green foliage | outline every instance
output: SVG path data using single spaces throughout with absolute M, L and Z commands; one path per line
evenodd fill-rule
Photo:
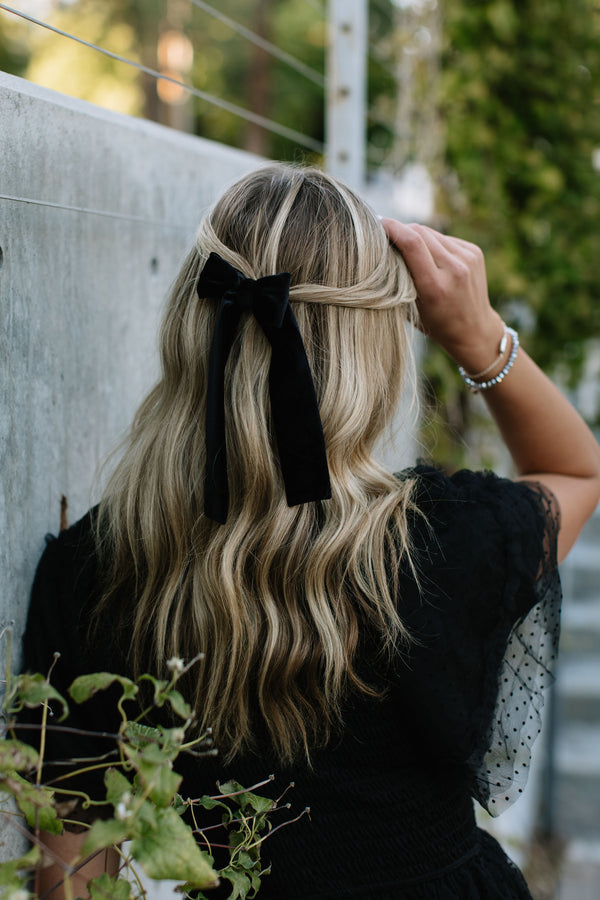
M 490 291 L 493 302 L 509 318 L 523 320 L 522 310 L 530 310 L 529 347 L 542 366 L 567 365 L 574 378 L 579 373 L 587 338 L 600 335 L 600 307 L 597 302 L 600 262 L 595 239 L 600 211 L 600 180 L 592 158 L 600 143 L 600 12 L 593 0 L 544 0 L 485 0 L 479 3 L 446 0 L 441 89 L 441 112 L 445 127 L 446 175 L 441 179 L 440 212 L 455 232 L 482 245 L 487 254 Z
M 40 863 L 44 832 L 59 835 L 64 827 L 59 813 L 65 798 L 79 800 L 81 809 L 91 804 L 112 809 L 112 815 L 80 824 L 88 829 L 77 864 L 88 856 L 130 841 L 128 855 L 121 851 L 124 869 L 139 865 L 150 879 L 178 881 L 184 897 L 204 898 L 202 891 L 223 879 L 231 884 L 230 900 L 256 897 L 263 874 L 260 857 L 261 845 L 271 828 L 268 817 L 278 804 L 232 782 L 220 786 L 218 795 L 197 800 L 185 799 L 178 794 L 182 779 L 172 767 L 181 753 L 192 752 L 198 757 L 207 752 L 205 736 L 191 737 L 188 733 L 194 715 L 176 687 L 179 678 L 191 667 L 180 660 L 169 660 L 168 667 L 172 677 L 168 682 L 144 674 L 137 683 L 125 677 L 102 672 L 76 678 L 68 692 L 76 705 L 118 683 L 122 693 L 117 703 L 122 719 L 117 740 L 118 762 L 107 764 L 103 758 L 76 763 L 50 786 L 43 783 L 43 756 L 46 736 L 55 726 L 46 713 L 51 702 L 66 713 L 68 704 L 43 675 L 9 675 L 3 711 L 3 739 L 0 743 L 0 803 L 12 798 L 22 819 L 32 831 L 37 842 L 25 856 L 0 863 L 0 900 L 36 900 L 26 887 L 32 870 Z M 147 895 L 139 883 L 134 885 L 121 872 L 113 879 L 107 873 L 89 883 L 90 900 L 137 900 Z M 229 851 L 229 862 L 219 871 L 215 870 L 209 842 L 199 823 L 197 810 L 219 809 Z M 19 724 L 14 715 L 25 707 L 41 709 L 40 752 L 17 738 Z M 92 768 L 104 768 L 105 797 L 101 800 L 68 788 L 69 779 Z M 150 711 L 169 706 L 182 723 L 170 728 L 149 726 L 139 720 Z M 138 697 L 149 683 L 153 697 L 149 708 L 130 720 L 122 704 Z M 70 882 L 69 867 L 64 865 L 65 882 Z M 68 822 L 77 824 L 77 808 Z M 11 821 L 22 831 L 14 812 Z

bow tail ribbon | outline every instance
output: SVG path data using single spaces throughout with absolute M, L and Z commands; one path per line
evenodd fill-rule
M 227 473 L 224 398 L 225 368 L 243 310 L 252 310 L 269 342 L 272 350 L 269 374 L 269 388 L 273 428 L 275 434 L 288 506 L 294 506 L 307 502 L 330 499 L 331 491 L 325 446 L 315 389 L 309 364 L 297 322 L 288 300 L 289 276 L 285 273 L 256 280 L 248 279 L 215 254 L 211 254 L 197 284 L 200 297 L 220 298 L 209 358 L 206 415 L 206 464 L 204 494 L 204 508 L 206 516 L 222 524 L 226 522 L 229 505 L 229 493 Z

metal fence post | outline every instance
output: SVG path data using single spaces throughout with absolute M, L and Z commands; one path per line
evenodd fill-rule
M 363 187 L 365 176 L 366 116 L 366 73 L 368 18 L 367 0 L 329 0 L 329 37 L 326 110 L 326 166 L 328 171 L 358 189 Z

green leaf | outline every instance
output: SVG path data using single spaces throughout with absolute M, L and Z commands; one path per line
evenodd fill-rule
M 26 673 L 14 677 L 13 683 L 13 692 L 10 705 L 11 709 L 18 711 L 25 706 L 29 708 L 36 708 L 49 701 L 56 700 L 62 708 L 61 722 L 68 714 L 68 705 L 65 699 L 45 678 L 41 673 Z
M 182 777 L 175 772 L 171 771 L 165 763 L 158 770 L 145 784 L 146 787 L 152 784 L 149 795 L 150 799 L 159 807 L 165 807 L 170 806 L 175 795 L 182 781 Z M 145 781 L 145 771 L 143 766 L 137 773 L 143 785 Z
M 148 791 L 151 799 L 159 806 L 165 807 L 169 806 L 182 781 L 182 777 L 172 771 L 172 759 L 178 755 L 178 747 L 166 749 L 165 747 L 149 744 L 141 750 L 134 749 L 124 744 L 123 750 L 137 773 L 137 782 L 144 793 Z
M 138 687 L 131 679 L 121 676 L 106 672 L 100 672 L 91 674 L 80 676 L 74 680 L 69 689 L 69 692 L 73 700 L 78 704 L 86 701 L 92 696 L 99 691 L 105 690 L 115 683 L 120 684 L 123 690 L 121 701 L 134 699 L 138 692 Z
M 18 740 L 5 739 L 0 741 L 0 771 L 5 771 L 26 770 L 33 769 L 37 766 L 39 755 L 34 748 Z
M 107 790 L 106 798 L 115 808 L 122 799 L 123 795 L 132 794 L 134 789 L 130 781 L 120 772 L 114 768 L 109 768 L 105 773 L 104 780 Z
M 224 795 L 237 794 L 230 799 L 244 809 L 248 807 L 256 813 L 265 813 L 273 809 L 274 803 L 272 799 L 259 796 L 249 791 L 245 791 L 239 783 L 233 780 L 227 782 L 219 785 L 219 792 Z
M 16 885 L 23 886 L 23 879 L 18 873 L 24 870 L 31 870 L 36 866 L 40 859 L 40 851 L 37 846 L 33 846 L 25 855 L 16 859 L 4 861 L 0 865 L 0 886 L 7 886 L 11 887 Z M 3 892 L 0 896 L 10 896 L 10 893 Z
M 122 878 L 111 878 L 106 872 L 88 883 L 89 896 L 90 900 L 128 900 L 131 896 L 131 884 L 126 880 Z
M 97 820 L 93 823 L 86 836 L 82 849 L 82 854 L 84 857 L 98 850 L 107 848 L 120 843 L 128 837 L 128 830 L 127 823 L 113 819 L 106 820 Z
M 185 720 L 191 718 L 193 712 L 191 707 L 184 699 L 179 691 L 173 689 L 168 692 L 167 699 L 175 713 Z
M 37 825 L 44 830 L 54 834 L 61 834 L 63 829 L 62 823 L 57 814 L 54 804 L 54 793 L 45 787 L 32 784 L 17 773 L 13 772 L 1 779 L 4 788 L 14 795 L 18 807 L 24 815 L 28 825 L 33 828 Z
M 173 807 L 175 811 L 179 815 L 183 815 L 189 807 L 189 805 L 180 794 L 176 793 L 173 799 Z
M 199 848 L 190 829 L 171 806 L 164 809 L 151 808 L 152 814 L 147 810 L 147 819 L 142 824 L 140 836 L 132 840 L 130 852 L 143 868 L 148 876 L 155 879 L 170 879 L 186 882 L 198 888 L 204 888 L 217 882 L 218 877 L 209 862 L 207 856 Z
M 159 707 L 163 706 L 166 698 L 165 691 L 169 684 L 169 682 L 164 680 L 159 679 L 147 673 L 140 676 L 140 681 L 147 681 L 151 683 L 154 689 L 153 700 L 154 705 Z
M 229 880 L 232 885 L 233 890 L 229 896 L 228 900 L 238 900 L 238 898 L 245 899 L 252 888 L 252 883 L 247 874 L 236 871 L 234 868 L 229 866 L 219 872 L 220 877 Z
M 15 879 L 4 886 L 0 888 L 0 900 L 34 900 L 33 895 L 32 895 L 24 889 L 22 880 L 19 876 L 15 876 Z
M 161 738 L 161 732 L 156 728 L 148 726 L 135 722 L 127 722 L 124 729 L 124 735 L 131 745 L 140 749 L 150 743 L 159 743 Z
M 232 812 L 229 806 L 223 802 L 208 795 L 204 795 L 195 802 L 207 810 L 211 810 L 218 806 L 227 811 L 229 820 L 232 818 Z

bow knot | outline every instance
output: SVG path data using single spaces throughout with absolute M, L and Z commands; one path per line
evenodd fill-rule
M 198 280 L 197 291 L 200 297 L 219 300 L 219 304 L 209 358 L 206 413 L 206 461 L 204 505 L 206 516 L 223 524 L 227 517 L 229 498 L 226 460 L 224 396 L 225 368 L 242 312 L 251 311 L 260 325 L 271 346 L 271 359 L 269 371 L 269 388 L 272 416 L 288 504 L 292 506 L 311 501 L 329 499 L 331 492 L 324 440 L 316 395 L 308 361 L 298 326 L 289 302 L 290 273 L 280 273 L 255 280 L 248 278 L 216 254 L 211 253 Z
M 216 254 L 211 253 L 198 280 L 197 289 L 199 296 L 222 300 L 227 303 L 231 303 L 240 312 L 252 311 L 260 324 L 280 328 L 283 322 L 289 300 L 290 274 L 284 273 L 263 277 L 256 280 L 248 278 Z

